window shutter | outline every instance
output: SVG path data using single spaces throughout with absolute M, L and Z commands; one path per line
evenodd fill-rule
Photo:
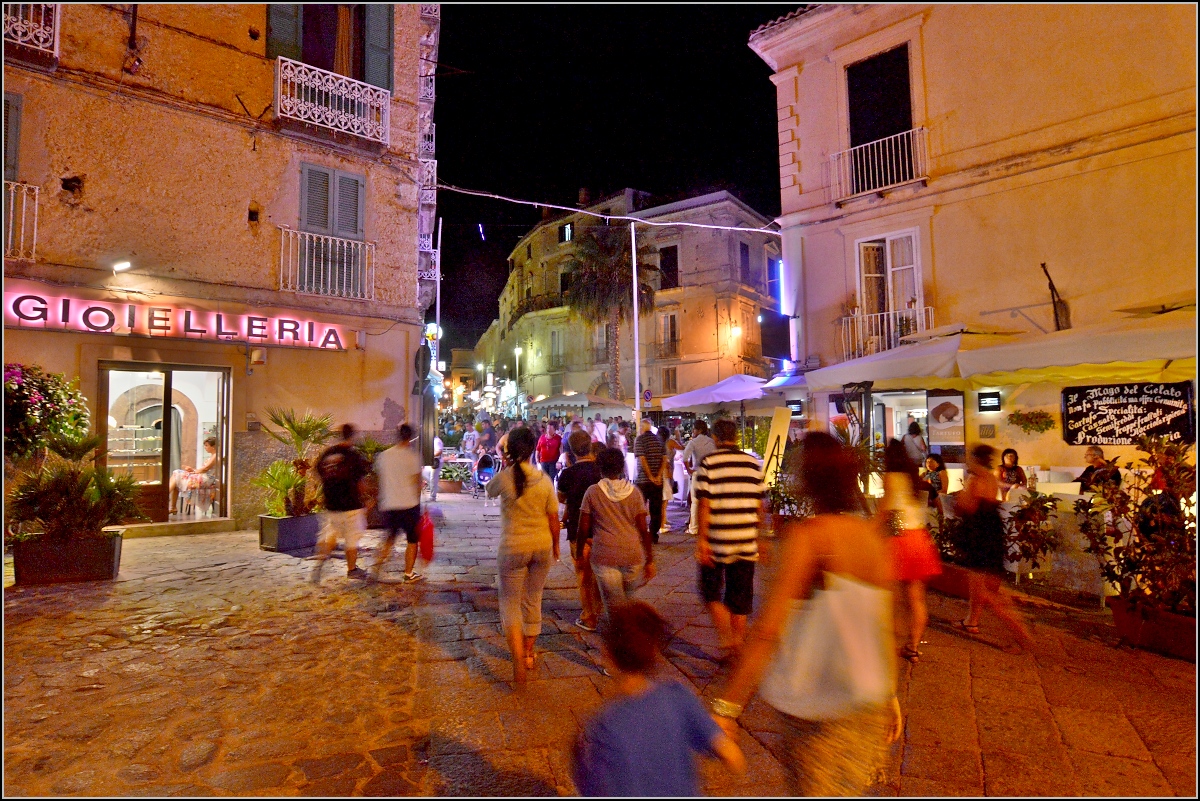
M 300 4 L 273 4 L 268 4 L 266 57 L 272 59 L 281 56 L 298 61 L 302 59 L 302 17 Z
M 22 108 L 22 96 L 13 94 L 4 93 L 4 181 L 17 181 L 21 114 Z
M 338 172 L 335 177 L 337 182 L 335 215 L 333 234 L 339 237 L 361 239 L 364 233 L 365 199 L 365 180 L 359 176 L 350 175 Z
M 301 214 L 300 225 L 301 229 L 309 232 L 329 235 L 333 233 L 332 226 L 332 210 L 330 201 L 332 177 L 332 171 L 305 164 L 302 169 Z
M 366 4 L 365 9 L 365 21 L 364 82 L 392 91 L 394 37 L 393 32 L 393 6 L 389 4 Z

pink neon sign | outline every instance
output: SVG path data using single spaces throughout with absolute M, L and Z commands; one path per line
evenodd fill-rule
M 93 300 L 70 297 L 56 297 L 41 293 L 13 291 L 4 293 L 4 326 L 31 329 L 148 336 L 220 342 L 237 341 L 268 345 L 344 350 L 348 332 L 342 326 L 290 317 L 205 311 L 176 306 Z

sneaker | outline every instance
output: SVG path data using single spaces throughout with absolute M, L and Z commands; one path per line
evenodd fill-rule
M 366 578 L 368 575 L 366 571 L 359 567 L 357 567 L 348 571 L 347 576 L 348 578 L 361 579 Z
M 405 583 L 412 583 L 423 580 L 425 576 L 415 571 L 411 573 L 403 575 L 403 579 Z
M 574 625 L 586 631 L 591 632 L 596 632 L 596 626 L 585 623 L 581 617 L 580 619 L 575 620 Z

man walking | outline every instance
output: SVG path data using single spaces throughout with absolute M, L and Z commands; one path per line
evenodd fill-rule
M 371 579 L 378 580 L 383 566 L 389 556 L 400 529 L 405 531 L 407 542 L 405 556 L 404 581 L 408 583 L 421 580 L 423 576 L 415 571 L 418 543 L 418 525 L 421 516 L 420 501 L 422 473 L 421 459 L 413 428 L 407 423 L 399 426 L 397 444 L 377 455 L 374 468 L 379 480 L 379 507 L 382 513 L 386 536 L 370 574 Z
M 319 583 L 323 566 L 339 537 L 344 541 L 348 575 L 355 578 L 364 577 L 366 572 L 356 566 L 357 544 L 365 525 L 365 512 L 362 501 L 362 483 L 370 468 L 370 464 L 352 442 L 357 429 L 348 423 L 341 426 L 341 441 L 325 450 L 317 460 L 316 470 L 322 481 L 325 509 L 325 519 L 316 554 L 317 562 L 311 575 L 312 583 Z
M 662 441 L 652 430 L 652 424 L 647 416 L 640 421 L 641 432 L 634 442 L 634 452 L 637 463 L 637 471 L 636 484 L 649 505 L 649 525 L 652 543 L 658 543 L 663 514 L 663 466 L 665 451 Z
M 608 436 L 608 427 L 602 420 L 601 413 L 596 413 L 595 418 L 591 426 L 591 437 L 594 442 L 598 442 L 607 446 Z
M 538 440 L 536 448 L 538 461 L 543 471 L 548 475 L 553 483 L 558 472 L 557 462 L 559 458 L 563 439 L 557 434 L 556 422 L 550 421 L 545 424 L 545 430 Z
M 708 427 L 706 422 L 698 419 L 693 426 L 693 434 L 681 456 L 685 468 L 690 478 L 698 468 L 704 459 L 716 449 L 716 444 L 708 434 Z M 689 493 L 687 502 L 690 503 L 694 493 L 694 480 Z
M 737 448 L 737 425 L 731 420 L 723 419 L 715 422 L 716 450 L 704 458 L 695 474 L 694 487 L 698 507 L 696 559 L 699 565 L 699 583 L 702 596 L 716 628 L 723 664 L 735 660 L 740 653 L 745 639 L 747 619 L 752 610 L 753 582 L 758 553 L 758 536 L 764 517 L 765 487 L 761 470 L 753 457 Z
M 444 448 L 441 438 L 435 434 L 433 441 L 433 453 L 432 478 L 430 482 L 430 500 L 436 502 L 441 469 L 442 455 Z
M 590 436 L 581 430 L 572 433 L 568 440 L 568 446 L 576 457 L 575 463 L 563 470 L 558 479 L 557 488 L 558 500 L 566 506 L 564 522 L 578 579 L 582 612 L 575 625 L 587 631 L 595 631 L 599 620 L 601 605 L 598 586 L 589 561 L 583 554 L 584 538 L 579 536 L 580 507 L 588 488 L 598 483 L 603 477 L 592 453 Z

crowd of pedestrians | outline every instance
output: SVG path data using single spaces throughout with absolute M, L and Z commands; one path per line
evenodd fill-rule
M 857 456 L 825 432 L 810 432 L 800 441 L 795 479 L 814 514 L 767 529 L 764 479 L 757 457 L 740 449 L 734 421 L 696 422 L 689 440 L 644 418 L 634 440 L 624 419 L 604 420 L 483 423 L 461 442 L 478 455 L 494 451 L 504 466 L 486 485 L 486 495 L 499 501 L 501 529 L 497 557 L 499 622 L 511 654 L 513 684 L 524 685 L 537 667 L 543 589 L 552 565 L 559 560 L 562 528 L 578 581 L 581 611 L 575 626 L 602 634 L 605 675 L 613 677 L 615 695 L 584 728 L 574 752 L 575 783 L 585 795 L 687 796 L 700 790 L 693 755 L 707 753 L 737 772 L 746 764 L 736 742 L 737 718 L 756 693 L 778 716 L 786 771 L 794 795 L 857 795 L 869 787 L 903 725 L 895 688 L 898 658 L 918 663 L 926 622 L 925 583 L 942 569 L 927 523 L 931 508 L 941 509 L 949 484 L 941 457 L 929 452 L 918 427 L 884 449 L 883 498 L 870 510 L 861 490 Z M 655 555 L 668 501 L 675 492 L 674 468 L 677 457 L 690 478 L 688 531 L 695 539 L 697 593 L 713 621 L 725 675 L 706 711 L 691 688 L 655 679 L 666 623 L 637 591 L 657 575 Z M 990 609 L 1013 631 L 1017 649 L 1029 647 L 1032 638 L 999 586 L 1005 556 L 1004 531 L 998 508 L 1003 484 L 1020 485 L 1015 451 L 993 469 L 994 449 L 981 444 L 970 451 L 966 480 L 953 505 L 971 544 L 970 611 L 958 627 L 975 634 L 983 608 Z M 357 545 L 371 498 L 363 481 L 371 466 L 353 444 L 354 428 L 343 425 L 341 439 L 316 459 L 327 511 L 311 580 L 318 582 L 326 559 L 339 538 L 344 542 L 349 575 L 358 578 Z M 422 480 L 417 434 L 408 424 L 398 427 L 396 445 L 376 456 L 377 502 L 386 538 L 367 579 L 378 578 L 401 530 L 406 534 L 404 582 L 421 580 L 416 568 Z M 776 576 L 755 609 L 754 578 L 758 559 L 778 558 Z

